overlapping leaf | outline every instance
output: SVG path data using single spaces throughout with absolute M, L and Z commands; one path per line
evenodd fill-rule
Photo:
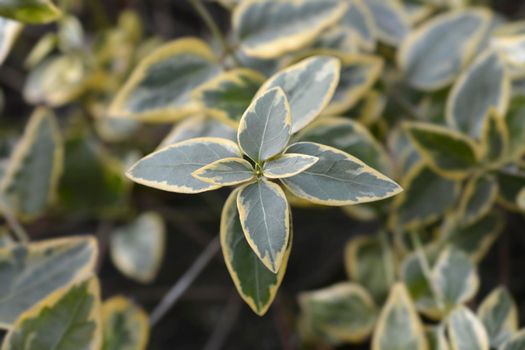
M 487 175 L 476 177 L 469 180 L 466 184 L 462 194 L 457 213 L 457 217 L 461 219 L 462 224 L 469 224 L 473 223 L 485 215 L 492 207 L 497 197 L 498 191 L 498 184 L 494 176 L 487 174 Z
M 4 62 L 12 47 L 18 35 L 23 27 L 21 23 L 8 19 L 4 18 L 0 18 L 0 65 Z
M 522 350 L 525 346 L 525 330 L 521 330 L 510 340 L 504 344 L 501 348 L 501 350 Z
M 175 126 L 173 128 L 160 144 L 159 149 L 169 145 L 173 144 L 193 138 L 204 137 L 215 137 L 227 139 L 236 142 L 236 130 L 229 126 L 219 121 L 204 115 L 195 115 L 184 120 Z
M 348 28 L 353 32 L 357 34 L 358 41 L 358 45 L 365 50 L 370 51 L 374 50 L 376 43 L 376 37 L 374 20 L 368 8 L 362 0 L 350 0 L 350 5 L 347 10 L 341 21 L 341 25 Z
M 508 208 L 512 210 L 520 210 L 520 207 L 517 205 L 518 201 L 518 196 L 523 188 L 525 188 L 525 171 L 514 169 L 507 169 L 498 173 L 499 195 L 498 199 L 501 204 Z
M 483 301 L 479 307 L 477 313 L 479 318 L 485 327 L 490 341 L 490 346 L 493 348 L 498 348 L 511 339 L 517 331 L 518 327 L 518 313 L 516 304 L 509 292 L 505 287 L 500 287 L 491 292 Z
M 103 342 L 103 350 L 145 350 L 147 346 L 149 335 L 149 330 L 148 317 L 144 310 L 126 298 L 120 296 L 116 296 L 105 301 L 102 306 Z
M 398 46 L 403 41 L 410 31 L 410 25 L 400 1 L 396 0 L 367 0 L 363 2 L 368 8 L 372 17 L 378 39 L 389 45 Z
M 450 314 L 447 324 L 448 333 L 451 343 L 452 350 L 489 350 L 489 340 L 483 325 L 473 312 L 464 306 L 459 306 Z
M 525 96 L 517 96 L 512 99 L 507 115 L 504 119 L 509 138 L 508 141 L 508 151 L 510 159 L 516 159 L 525 154 Z

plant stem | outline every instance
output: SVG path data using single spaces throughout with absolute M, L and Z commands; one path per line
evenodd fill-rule
M 29 242 L 29 236 L 25 230 L 22 226 L 18 221 L 5 202 L 3 197 L 0 193 L 0 212 L 12 230 L 18 241 L 25 243 Z
M 198 257 L 191 266 L 177 282 L 172 287 L 155 308 L 151 314 L 150 321 L 151 327 L 155 326 L 166 314 L 180 298 L 200 274 L 208 264 L 218 251 L 220 246 L 218 236 L 211 241 L 205 249 Z

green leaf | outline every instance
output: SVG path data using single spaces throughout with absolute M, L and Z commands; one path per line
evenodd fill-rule
M 232 126 L 237 127 L 240 119 L 265 79 L 263 75 L 255 71 L 243 68 L 238 68 L 223 73 L 197 88 L 193 93 L 193 97 L 202 107 L 207 113 Z
M 450 247 L 441 252 L 432 270 L 432 279 L 438 295 L 448 308 L 453 308 L 454 306 L 462 304 L 474 297 L 479 287 L 479 278 L 477 274 L 476 268 L 465 253 L 453 247 Z
M 294 176 L 306 170 L 315 164 L 319 160 L 316 157 L 299 154 L 284 154 L 276 158 L 268 161 L 264 165 L 262 170 L 265 177 L 273 179 L 281 178 L 285 178 L 289 177 Z
M 236 189 L 228 198 L 223 208 L 221 220 L 221 228 L 220 233 L 222 249 L 226 265 L 230 274 L 239 293 L 243 299 L 255 313 L 261 316 L 265 314 L 270 306 L 284 277 L 293 239 L 290 238 L 278 274 L 269 271 L 254 252 L 246 240 L 241 223 L 237 203 L 237 199 L 240 189 Z
M 427 350 L 428 346 L 425 337 L 423 326 L 405 286 L 401 283 L 398 283 L 392 287 L 387 301 L 382 310 L 372 338 L 371 350 Z
M 451 350 L 489 350 L 489 340 L 483 325 L 473 312 L 464 306 L 459 306 L 450 315 L 447 323 L 448 333 L 451 343 Z
M 236 130 L 224 123 L 204 115 L 196 115 L 186 119 L 177 124 L 164 139 L 159 146 L 159 149 L 179 142 L 194 138 L 203 137 L 216 137 L 225 139 L 236 142 Z
M 402 44 L 398 53 L 397 62 L 408 84 L 417 89 L 428 91 L 434 91 L 449 85 L 462 70 L 465 65 L 473 56 L 489 24 L 490 13 L 482 9 L 468 9 L 459 11 L 452 11 L 441 14 L 426 22 L 410 33 Z
M 407 17 L 401 4 L 398 0 L 366 0 L 364 2 L 371 14 L 375 28 L 377 38 L 381 41 L 392 46 L 397 46 L 403 41 L 410 31 L 410 25 Z
M 290 213 L 289 206 L 284 193 L 278 185 L 264 179 L 260 179 L 256 182 L 244 186 L 239 193 L 237 199 L 237 204 L 240 220 L 247 242 L 265 266 L 274 273 L 278 273 L 283 262 L 286 251 L 290 238 Z
M 120 296 L 116 296 L 105 301 L 102 306 L 102 315 L 103 333 L 104 337 L 102 350 L 145 350 L 149 339 L 149 324 L 148 317 L 144 310 L 125 297 Z
M 512 337 L 512 339 L 507 342 L 500 347 L 500 350 L 523 350 L 525 347 L 525 329 L 521 330 Z
M 454 128 L 474 138 L 480 138 L 482 133 L 483 126 L 490 112 L 493 108 L 499 116 L 505 116 L 509 102 L 510 94 L 510 81 L 505 69 L 504 65 L 498 55 L 493 51 L 487 51 L 482 55 L 476 59 L 468 69 L 462 73 L 454 85 L 447 101 L 446 112 L 446 118 L 449 125 Z
M 289 146 L 286 153 L 298 153 L 320 158 L 312 167 L 295 176 L 281 180 L 294 195 L 317 204 L 325 205 L 338 206 L 369 202 L 387 198 L 397 194 L 402 191 L 401 187 L 393 181 L 365 164 L 355 157 L 331 147 L 309 142 L 300 142 Z
M 15 41 L 24 26 L 19 22 L 4 18 L 0 18 L 0 38 L 1 36 L 0 45 L 0 65 L 4 62 L 10 51 Z
M 411 140 L 427 164 L 435 171 L 441 175 L 454 179 L 460 179 L 468 176 L 470 171 L 477 165 L 480 158 L 480 152 L 476 145 L 472 140 L 460 133 L 445 127 L 424 123 L 413 123 L 405 124 L 405 128 Z
M 10 160 L 4 176 L 0 184 L 0 194 L 9 205 L 11 210 L 18 216 L 25 219 L 32 219 L 39 215 L 55 197 L 58 181 L 62 173 L 63 163 L 63 145 L 56 119 L 53 113 L 46 109 L 37 109 L 31 117 L 23 135 Z
M 429 168 L 420 162 L 417 165 L 413 166 L 402 182 L 402 186 L 405 190 L 401 195 L 394 199 L 394 211 L 391 218 L 390 227 L 397 227 L 414 228 L 421 227 L 436 221 L 447 212 L 451 209 L 455 202 L 460 190 L 458 182 L 439 176 Z
M 321 32 L 340 19 L 348 6 L 343 2 L 334 0 L 319 1 L 315 0 L 303 0 L 299 1 L 289 0 L 263 0 L 259 1 L 244 1 L 234 9 L 232 23 L 233 30 L 240 43 L 240 50 L 247 55 L 259 58 L 275 58 L 289 52 L 295 51 L 306 46 L 316 38 Z
M 292 125 L 292 120 L 290 108 L 285 94 L 281 88 L 277 87 L 271 89 L 254 99 L 242 117 L 239 125 L 238 134 L 238 143 L 243 153 L 250 157 L 253 161 L 258 162 L 264 161 L 282 152 L 288 143 L 290 138 Z
M 438 326 L 429 326 L 425 328 L 425 331 L 428 344 L 428 350 L 449 350 L 449 345 L 445 333 L 445 328 L 440 325 Z
M 219 138 L 206 137 L 204 138 L 195 138 L 165 147 L 141 159 L 127 172 L 127 176 L 132 180 L 143 185 L 167 191 L 181 193 L 198 193 L 213 190 L 221 187 L 198 180 L 191 174 L 202 167 L 220 159 L 236 157 L 241 157 L 240 153 L 236 144 L 231 141 Z
M 58 290 L 20 315 L 13 327 L 7 335 L 2 346 L 2 350 L 42 349 L 54 349 L 73 350 L 84 349 L 96 350 L 102 347 L 102 327 L 100 317 L 100 286 L 95 276 L 80 282 L 64 287 Z
M 307 125 L 318 116 L 329 103 L 333 96 L 339 81 L 341 66 L 340 62 L 334 57 L 322 56 L 315 56 L 303 60 L 277 73 L 273 76 L 262 86 L 258 95 L 266 91 L 276 87 L 282 88 L 289 102 L 292 118 L 292 133 L 295 133 Z
M 330 103 L 323 113 L 326 115 L 336 115 L 342 113 L 355 106 L 358 101 L 364 97 L 367 92 L 369 92 L 372 87 L 378 79 L 383 69 L 383 59 L 378 56 L 354 54 L 338 54 L 337 57 L 342 61 L 342 67 L 338 86 Z
M 236 185 L 255 179 L 255 170 L 249 162 L 240 158 L 227 158 L 218 160 L 199 169 L 192 173 L 192 176 L 201 181 L 220 186 L 227 186 Z
M 525 186 L 525 172 L 520 170 L 512 169 L 506 169 L 498 173 L 499 194 L 498 201 L 507 208 L 511 210 L 518 211 L 522 209 L 518 206 L 518 196 L 520 192 Z
M 0 326 L 9 328 L 15 322 L 19 315 L 56 290 L 69 284 L 73 281 L 85 278 L 93 272 L 97 256 L 97 246 L 94 238 L 84 237 L 73 237 L 33 243 L 28 246 L 20 245 L 14 245 L 0 249 L 0 293 L 3 297 L 0 301 Z
M 56 7 L 51 0 L 27 0 L 23 1 L 17 0 L 2 0 L 0 3 L 0 16 L 9 18 L 23 22 L 33 24 L 42 24 L 57 20 L 62 14 L 61 10 Z
M 525 187 L 519 192 L 517 200 L 518 206 L 520 208 L 523 210 L 525 210 Z
M 365 289 L 358 285 L 348 282 L 342 282 L 326 288 L 314 291 L 301 293 L 299 297 L 299 304 L 304 315 L 314 327 L 320 331 L 326 338 L 345 343 L 358 343 L 362 342 L 371 334 L 377 317 L 378 311 L 376 304 L 372 298 Z
M 472 224 L 487 214 L 491 210 L 498 195 L 498 184 L 495 177 L 489 174 L 487 174 L 468 180 L 462 192 L 458 209 L 456 213 L 457 218 L 465 225 Z
M 349 7 L 341 21 L 341 25 L 350 29 L 357 34 L 358 45 L 366 51 L 373 51 L 376 46 L 376 35 L 373 16 L 372 15 L 362 0 L 351 0 Z
M 508 112 L 504 120 L 506 124 L 509 136 L 508 147 L 509 155 L 511 159 L 517 159 L 525 155 L 525 96 L 517 96 L 512 99 Z
M 490 111 L 488 117 L 485 121 L 485 125 L 483 127 L 481 138 L 481 142 L 483 153 L 483 159 L 487 162 L 498 165 L 500 162 L 504 161 L 504 156 L 508 155 L 509 132 L 504 118 L 493 111 Z
M 392 261 L 386 246 L 377 237 L 372 237 L 368 236 L 357 236 L 348 241 L 345 248 L 344 261 L 347 274 L 352 280 L 362 285 L 373 295 L 374 299 L 380 303 L 385 300 L 390 288 L 389 275 L 395 271 L 388 271 L 389 266 L 384 261 L 389 261 L 394 266 L 394 261 Z
M 109 115 L 115 117 L 128 117 L 145 121 L 155 121 L 164 122 L 176 120 L 198 111 L 199 107 L 191 98 L 192 91 L 219 74 L 221 69 L 217 63 L 217 59 L 209 47 L 203 42 L 197 39 L 185 38 L 168 43 L 157 49 L 143 60 L 134 71 L 111 105 Z
M 485 327 L 490 341 L 490 346 L 493 348 L 498 348 L 512 338 L 518 329 L 518 313 L 516 303 L 508 291 L 505 287 L 499 287 L 491 292 L 482 302 L 478 309 L 477 314 Z
M 149 283 L 153 281 L 157 274 L 161 264 L 164 255 L 166 235 L 164 222 L 161 216 L 153 212 L 147 212 L 142 214 L 126 226 L 120 227 L 114 230 L 111 234 L 110 241 L 111 257 L 114 264 L 123 274 L 132 279 L 142 283 Z
M 387 174 L 391 173 L 391 167 L 390 160 L 386 151 L 383 147 L 365 127 L 357 122 L 346 118 L 330 117 L 325 117 L 313 123 L 298 134 L 296 139 L 299 141 L 308 141 L 330 146 L 355 156 L 371 167 Z

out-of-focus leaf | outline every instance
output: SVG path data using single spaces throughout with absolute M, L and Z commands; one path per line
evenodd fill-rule
M 485 327 L 490 341 L 490 346 L 493 348 L 498 348 L 512 338 L 518 329 L 518 313 L 516 304 L 511 295 L 505 287 L 499 287 L 491 292 L 482 302 L 478 309 L 477 314 Z
M 489 340 L 483 325 L 473 312 L 464 306 L 458 306 L 450 315 L 447 324 L 448 333 L 450 340 L 452 350 L 489 350 Z
M 490 111 L 488 117 L 485 121 L 481 136 L 481 144 L 483 155 L 483 159 L 491 165 L 497 165 L 506 159 L 503 158 L 508 154 L 509 132 L 504 118 L 500 116 L 494 111 Z
M 192 176 L 200 180 L 214 185 L 225 186 L 230 186 L 240 184 L 255 179 L 256 172 L 252 165 L 247 160 L 240 158 L 225 158 L 216 161 L 201 168 L 192 173 Z
M 517 201 L 518 205 L 518 207 L 522 209 L 523 210 L 525 210 L 525 187 L 519 192 Z
M 149 339 L 149 327 L 148 316 L 142 308 L 123 296 L 116 296 L 104 301 L 102 306 L 103 344 L 102 350 L 145 350 Z
M 495 35 L 490 42 L 490 46 L 501 55 L 508 71 L 512 78 L 517 79 L 525 77 L 525 33 L 512 35 L 502 35 L 504 36 Z
M 509 143 L 508 150 L 510 159 L 515 159 L 519 158 L 525 154 L 525 96 L 517 96 L 512 99 L 508 112 L 504 120 L 506 124 L 509 138 L 508 143 Z
M 357 35 L 354 31 L 347 27 L 340 25 L 336 25 L 331 27 L 322 33 L 311 46 L 312 49 L 317 50 L 333 50 L 338 52 L 347 53 L 355 53 L 359 51 L 357 40 Z
M 5 248 L 11 245 L 16 243 L 16 241 L 12 239 L 7 228 L 3 226 L 0 226 L 0 249 L 3 248 Z
M 445 328 L 441 326 L 430 326 L 425 329 L 428 345 L 428 350 L 449 350 L 448 341 L 445 334 Z
M 164 139 L 159 146 L 159 149 L 169 145 L 188 140 L 189 139 L 203 137 L 216 137 L 225 139 L 236 142 L 236 130 L 230 126 L 225 124 L 224 123 L 204 115 L 196 115 L 186 119 L 177 124 Z
M 22 23 L 5 18 L 0 18 L 0 65 L 4 62 L 10 51 L 18 35 L 21 31 L 23 27 Z
M 348 28 L 353 32 L 357 34 L 358 41 L 358 45 L 367 51 L 374 51 L 376 44 L 376 32 L 374 23 L 374 19 L 368 8 L 362 0 L 350 0 L 350 5 L 347 10 L 341 21 L 341 25 Z
M 512 337 L 512 339 L 507 342 L 500 347 L 500 350 L 523 350 L 525 347 L 525 329 L 522 329 Z
M 409 33 L 410 29 L 410 24 L 403 7 L 400 1 L 396 0 L 365 0 L 364 3 L 368 8 L 372 17 L 376 32 L 377 38 L 387 44 L 394 46 L 398 46 L 406 37 Z
M 140 128 L 141 124 L 134 120 L 130 119 L 108 118 L 102 117 L 96 119 L 95 124 L 96 129 L 98 134 L 106 141 L 111 142 L 119 142 L 128 139 L 136 133 Z
M 498 191 L 498 184 L 495 177 L 489 174 L 488 174 L 468 180 L 463 190 L 456 216 L 460 219 L 462 224 L 467 225 L 475 222 L 489 212 L 493 205 L 497 197 Z
M 525 186 L 525 172 L 523 171 L 507 169 L 498 173 L 499 194 L 498 201 L 502 204 L 507 208 L 513 210 L 520 210 L 520 207 L 517 205 L 518 201 L 518 196 L 520 192 Z
M 51 0 L 26 0 L 22 1 L 16 0 L 2 0 L 0 3 L 0 16 L 9 18 L 23 22 L 33 24 L 42 24 L 54 21 L 60 17 L 63 13 L 54 4 Z

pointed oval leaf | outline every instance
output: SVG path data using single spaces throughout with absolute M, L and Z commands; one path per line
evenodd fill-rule
M 290 239 L 283 258 L 279 271 L 276 275 L 268 269 L 254 252 L 246 240 L 240 220 L 237 204 L 237 196 L 241 189 L 236 189 L 228 198 L 223 208 L 221 220 L 221 232 L 220 230 L 221 243 L 224 259 L 229 272 L 239 293 L 243 299 L 255 313 L 261 316 L 265 314 L 273 301 L 284 276 L 292 244 L 292 240 Z
M 337 58 L 326 56 L 314 56 L 301 61 L 279 72 L 270 78 L 261 88 L 258 95 L 270 89 L 277 87 L 282 88 L 289 102 L 292 116 L 292 134 L 303 128 L 318 116 L 328 104 L 331 100 L 338 84 L 340 75 L 341 65 Z
M 478 317 L 485 327 L 492 348 L 498 348 L 511 339 L 518 329 L 518 315 L 517 306 L 512 296 L 505 287 L 499 287 L 491 292 L 483 301 L 479 307 L 477 313 Z
M 197 111 L 198 107 L 191 99 L 191 94 L 194 89 L 219 74 L 221 70 L 211 49 L 203 42 L 197 39 L 186 38 L 176 40 L 157 49 L 144 59 L 136 68 L 124 86 L 117 95 L 110 108 L 109 115 L 113 117 L 129 117 L 146 121 L 173 121 Z
M 261 73 L 244 68 L 239 68 L 222 73 L 213 79 L 202 85 L 193 92 L 193 97 L 202 107 L 209 114 L 230 125 L 237 127 L 238 124 L 244 112 L 248 107 L 260 87 L 264 82 L 265 78 Z
M 289 206 L 285 195 L 280 186 L 264 179 L 261 179 L 254 183 L 244 186 L 239 193 L 237 199 L 237 204 L 240 220 L 247 242 L 259 258 L 268 269 L 277 274 L 283 262 L 286 251 L 290 238 L 290 219 Z
M 452 350 L 489 350 L 489 340 L 483 325 L 473 312 L 464 306 L 458 306 L 450 315 L 447 324 L 448 333 L 451 343 Z
M 202 115 L 197 115 L 186 119 L 177 124 L 163 140 L 158 148 L 160 149 L 166 146 L 174 144 L 194 138 L 205 137 L 213 137 L 222 138 L 236 142 L 236 130 L 232 128 L 232 127 L 212 118 Z
M 51 111 L 44 109 L 37 109 L 30 119 L 23 136 L 14 151 L 0 185 L 0 196 L 4 197 L 13 212 L 22 218 L 31 219 L 39 215 L 55 197 L 59 178 L 62 173 L 64 153 L 62 139 L 59 133 L 59 128 L 55 116 Z
M 449 345 L 445 333 L 445 328 L 441 326 L 429 326 L 431 327 L 426 327 L 425 331 L 427 339 L 428 345 L 428 350 L 449 350 Z
M 100 349 L 102 345 L 102 327 L 100 317 L 100 286 L 95 276 L 68 286 L 58 290 L 20 315 L 16 322 L 4 341 L 2 350 L 34 349 L 52 349 L 75 350 L 79 349 L 94 350 Z
M 4 62 L 10 51 L 16 39 L 24 26 L 20 23 L 6 18 L 0 18 L 0 65 Z
M 119 228 L 113 231 L 110 238 L 110 244 L 112 261 L 119 270 L 126 276 L 142 283 L 150 283 L 156 277 L 164 255 L 166 235 L 165 230 L 165 225 L 161 216 L 153 212 L 146 212 L 127 225 Z
M 410 350 L 427 350 L 428 348 L 423 327 L 412 301 L 405 287 L 402 283 L 398 283 L 392 287 L 387 301 L 382 310 L 372 338 L 371 350 L 395 350 L 399 349 Z
M 349 7 L 341 21 L 342 25 L 349 28 L 357 34 L 359 44 L 358 45 L 367 51 L 374 51 L 376 44 L 376 35 L 374 21 L 371 13 L 362 0 L 352 0 Z
M 468 176 L 470 170 L 477 165 L 480 158 L 480 151 L 474 142 L 463 134 L 445 127 L 424 123 L 409 123 L 405 125 L 405 129 L 413 143 L 423 158 L 431 168 L 440 174 L 447 177 L 460 179 Z
M 199 169 L 192 173 L 192 176 L 200 180 L 214 185 L 225 186 L 229 186 L 243 183 L 255 179 L 255 171 L 252 165 L 246 160 L 239 158 L 225 158 L 214 162 Z
M 127 172 L 127 176 L 132 180 L 143 185 L 167 191 L 181 193 L 198 193 L 219 188 L 220 186 L 210 184 L 199 180 L 192 176 L 192 173 L 202 167 L 220 159 L 236 157 L 242 157 L 236 144 L 231 141 L 219 138 L 206 137 L 192 139 L 168 146 L 151 154 L 140 160 Z
M 42 24 L 57 20 L 62 14 L 59 8 L 56 7 L 51 0 L 29 0 L 23 1 L 5 0 L 0 2 L 0 16 L 9 18 L 26 23 L 35 24 Z
M 493 109 L 501 116 L 505 115 L 508 107 L 510 96 L 510 81 L 505 69 L 504 65 L 497 53 L 489 50 L 475 60 L 467 70 L 463 72 L 454 85 L 448 98 L 446 109 L 446 118 L 449 125 L 466 134 L 474 138 L 480 138 L 482 133 L 483 126 L 489 115 L 490 110 Z
M 318 157 L 309 156 L 301 154 L 283 154 L 277 158 L 270 160 L 266 162 L 263 167 L 263 175 L 268 178 L 272 179 L 283 178 L 294 176 L 306 170 L 312 166 L 318 161 Z
M 285 94 L 281 88 L 277 87 L 269 90 L 255 99 L 251 104 L 242 117 L 240 122 L 237 136 L 239 145 L 242 151 L 254 161 L 259 162 L 264 161 L 282 152 L 288 143 L 290 138 L 292 125 L 291 111 Z
M 310 47 L 314 51 L 320 51 L 320 52 L 333 50 L 334 51 L 344 53 L 355 53 L 359 51 L 357 40 L 357 34 L 351 29 L 340 24 L 331 27 L 322 33 Z
M 102 319 L 104 340 L 103 345 L 103 350 L 145 350 L 149 339 L 149 325 L 148 316 L 142 308 L 123 296 L 116 296 L 105 301 L 102 306 Z
M 512 99 L 507 115 L 504 119 L 509 138 L 508 143 L 508 151 L 510 159 L 517 159 L 525 155 L 525 96 L 517 96 Z
M 371 14 L 374 24 L 377 38 L 385 43 L 393 46 L 397 46 L 403 41 L 410 31 L 410 26 L 409 21 L 400 2 L 397 0 L 366 0 L 364 2 Z
M 392 180 L 371 168 L 355 157 L 331 147 L 309 142 L 300 142 L 292 145 L 287 149 L 287 153 L 298 153 L 320 158 L 312 167 L 295 176 L 281 180 L 294 195 L 312 202 L 323 205 L 340 206 L 374 201 L 390 197 L 402 191 L 401 187 Z
M 438 15 L 411 32 L 401 46 L 397 56 L 398 65 L 403 72 L 406 80 L 410 85 L 421 90 L 432 91 L 442 88 L 451 83 L 474 54 L 476 49 L 488 27 L 490 15 L 487 10 L 477 9 L 466 10 L 450 12 Z
M 463 224 L 472 224 L 487 214 L 493 206 L 498 194 L 498 184 L 495 177 L 489 174 L 477 177 L 476 177 L 468 181 L 465 185 L 456 215 L 460 219 Z
M 443 251 L 439 256 L 432 270 L 432 277 L 437 293 L 449 308 L 465 303 L 474 297 L 479 287 L 479 278 L 475 267 L 466 254 L 459 250 L 451 247 Z
M 356 284 L 348 282 L 336 284 L 327 288 L 309 292 L 301 293 L 299 297 L 299 302 L 301 310 L 316 329 L 323 333 L 325 337 L 346 343 L 358 343 L 364 341 L 371 333 L 375 324 L 378 312 L 377 306 L 372 298 L 365 289 Z
M 523 350 L 525 347 L 525 329 L 522 329 L 512 337 L 513 338 L 500 347 L 500 350 Z
M 507 125 L 503 117 L 499 116 L 494 110 L 491 110 L 482 130 L 481 138 L 481 142 L 483 153 L 483 160 L 491 165 L 496 165 L 503 161 L 507 161 L 504 157 L 508 154 L 509 132 L 507 129 Z
M 255 1 L 251 0 L 242 2 L 234 11 L 232 21 L 233 29 L 240 43 L 240 50 L 249 56 L 261 58 L 275 58 L 292 51 L 302 48 L 311 42 L 325 29 L 340 19 L 347 7 L 343 1 L 329 0 L 321 1 L 313 0 L 263 0 Z

